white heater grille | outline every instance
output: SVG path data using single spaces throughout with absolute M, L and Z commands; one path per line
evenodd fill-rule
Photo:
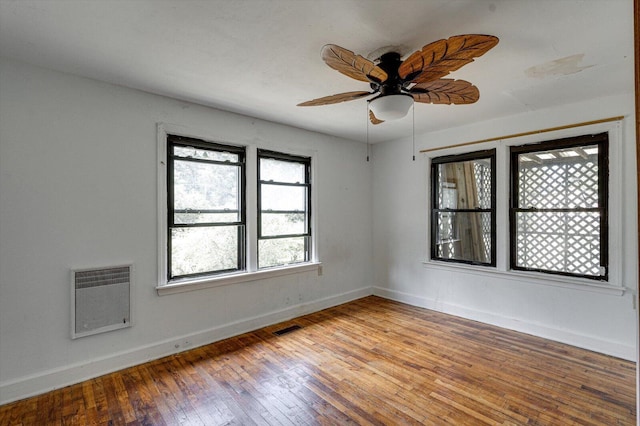
M 131 291 L 132 265 L 126 265 L 107 268 L 72 270 L 72 323 L 71 338 L 76 338 L 131 326 Z

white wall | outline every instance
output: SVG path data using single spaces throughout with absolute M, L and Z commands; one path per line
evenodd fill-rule
M 467 269 L 439 266 L 424 263 L 428 258 L 428 157 L 504 146 L 507 141 L 483 144 L 458 149 L 418 155 L 414 163 L 407 153 L 411 151 L 411 139 L 404 139 L 375 145 L 373 154 L 374 170 L 374 292 L 379 295 L 545 337 L 632 360 L 636 359 L 636 314 L 634 305 L 637 271 L 636 188 L 633 95 L 599 99 L 581 104 L 570 105 L 418 136 L 416 140 L 417 150 L 445 146 L 494 137 L 623 115 L 628 117 L 621 122 L 591 128 L 611 127 L 620 138 L 609 141 L 618 152 L 617 160 L 611 159 L 611 199 L 619 204 L 611 207 L 610 225 L 616 237 L 611 242 L 611 263 L 618 268 L 611 284 L 627 288 L 622 295 L 594 288 L 549 280 L 536 280 L 504 273 L 483 274 L 480 267 Z M 508 198 L 498 195 L 498 269 L 507 270 L 508 227 Z M 508 190 L 508 175 L 499 173 L 497 189 Z M 509 158 L 498 150 L 498 164 L 504 169 Z M 549 133 L 528 139 L 541 141 L 552 139 L 562 131 L 554 135 Z M 564 132 L 583 132 L 579 129 Z
M 620 186 L 611 189 L 620 201 L 618 220 L 622 232 L 616 249 L 621 258 L 619 284 L 630 289 L 621 295 L 554 285 L 540 281 L 425 266 L 427 239 L 427 159 L 424 154 L 411 161 L 411 140 L 406 139 L 374 145 L 371 164 L 366 162 L 364 145 L 5 60 L 0 60 L 0 404 L 282 320 L 372 293 L 395 299 L 539 335 L 631 359 L 635 359 L 635 314 L 632 294 L 636 288 L 637 263 L 634 130 L 631 118 L 623 121 L 620 130 Z M 157 296 L 157 216 L 156 124 L 160 121 L 219 136 L 220 141 L 317 150 L 317 202 L 313 212 L 319 216 L 319 250 L 324 274 L 312 272 L 164 296 Z M 70 340 L 70 269 L 126 264 L 135 263 L 134 327 L 75 340 Z M 633 96 L 619 96 L 418 136 L 415 141 L 419 149 L 613 116 L 633 114 Z
M 370 294 L 372 249 L 371 194 L 371 165 L 365 161 L 365 149 L 361 144 L 317 134 L 14 62 L 0 61 L 0 403 L 14 400 L 272 323 Z M 157 216 L 156 123 L 169 123 L 217 135 L 222 142 L 259 144 L 262 148 L 288 147 L 317 150 L 317 174 L 314 188 L 319 199 L 313 210 L 319 221 L 318 246 L 323 275 L 310 272 L 165 296 L 157 296 Z M 70 269 L 128 264 L 135 264 L 135 286 L 133 290 L 134 327 L 74 340 L 70 339 Z

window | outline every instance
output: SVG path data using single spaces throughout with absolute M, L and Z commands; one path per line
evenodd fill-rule
M 179 136 L 180 132 L 189 131 L 183 127 L 158 123 L 158 208 L 162 213 L 158 215 L 158 295 L 165 295 L 298 273 L 319 270 L 320 266 L 312 234 L 315 228 L 311 212 L 312 200 L 311 181 L 314 151 L 305 150 L 289 153 L 263 150 L 252 144 L 241 146 L 223 144 L 195 136 Z
M 432 191 L 431 228 L 431 258 L 445 261 L 494 266 L 496 256 L 495 173 L 496 150 L 487 150 L 467 154 L 433 158 L 431 168 Z
M 511 147 L 511 204 L 510 209 L 511 269 L 534 271 L 604 280 L 608 280 L 608 211 L 607 207 L 608 193 L 608 133 L 597 134 L 545 142 L 539 144 Z
M 168 280 L 244 270 L 245 266 L 245 152 L 245 148 L 211 143 L 196 139 L 171 135 L 167 135 L 167 192 L 168 232 L 167 240 L 168 254 Z
M 264 150 L 258 150 L 258 268 L 265 268 L 310 261 L 310 251 L 311 225 L 310 218 L 311 211 L 310 182 L 310 158 L 296 156 Z

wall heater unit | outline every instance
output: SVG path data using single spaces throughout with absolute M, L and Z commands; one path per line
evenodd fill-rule
M 72 339 L 123 328 L 131 326 L 131 309 L 132 265 L 126 265 L 105 268 L 72 270 L 71 331 Z

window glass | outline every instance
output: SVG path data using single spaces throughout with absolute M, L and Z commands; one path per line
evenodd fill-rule
M 174 219 L 176 223 L 230 222 L 239 220 L 241 195 L 240 190 L 240 168 L 235 165 L 231 165 L 211 163 L 204 163 L 174 160 Z
M 512 154 L 511 268 L 579 276 L 607 280 L 607 183 L 607 134 L 602 134 L 547 142 L 538 144 L 511 148 Z
M 308 252 L 308 237 L 292 237 L 290 238 L 266 239 L 260 240 L 258 249 L 260 258 L 260 268 L 266 268 L 289 264 L 293 264 L 308 261 L 306 253 Z
M 516 212 L 516 239 L 517 266 L 530 269 L 572 273 L 570 274 L 600 276 L 600 214 L 595 212 Z
M 167 163 L 168 193 L 167 200 L 168 222 L 168 280 L 242 270 L 245 266 L 244 160 L 244 148 L 221 145 L 191 138 L 168 135 Z
M 287 161 L 271 158 L 260 158 L 259 167 L 260 167 L 261 181 L 274 181 L 286 183 L 304 183 L 305 181 L 306 168 L 305 163 Z
M 175 277 L 201 274 L 211 272 L 230 271 L 238 269 L 239 257 L 238 248 L 241 242 L 242 235 L 242 227 L 238 225 L 230 226 L 175 228 L 171 229 L 171 276 Z
M 436 257 L 454 260 L 469 261 L 476 261 L 484 263 L 490 263 L 492 247 L 491 228 L 491 212 L 439 212 L 436 216 L 437 224 Z
M 273 210 L 276 211 L 284 211 L 305 212 L 307 204 L 307 186 L 293 186 L 266 184 L 261 184 L 261 205 L 263 211 Z
M 258 150 L 258 223 L 259 227 L 258 244 L 258 268 L 265 268 L 309 261 L 310 257 L 311 228 L 309 219 L 311 214 L 310 195 L 311 188 L 310 179 L 310 159 L 281 153 Z
M 209 149 L 200 149 L 190 146 L 173 146 L 173 152 L 175 157 L 194 158 L 198 159 L 220 161 L 239 162 L 240 157 L 238 154 L 222 151 L 213 151 Z
M 431 171 L 433 184 L 432 199 L 431 259 L 495 266 L 495 150 L 491 150 L 457 156 L 433 158 Z
M 305 234 L 307 225 L 305 213 L 275 213 L 263 212 L 261 216 L 261 227 L 263 236 L 294 235 L 300 235 Z
M 598 145 L 590 145 L 582 147 L 575 147 L 534 152 L 518 155 L 518 208 L 581 208 L 598 207 L 599 203 L 598 196 L 599 187 L 598 178 Z

